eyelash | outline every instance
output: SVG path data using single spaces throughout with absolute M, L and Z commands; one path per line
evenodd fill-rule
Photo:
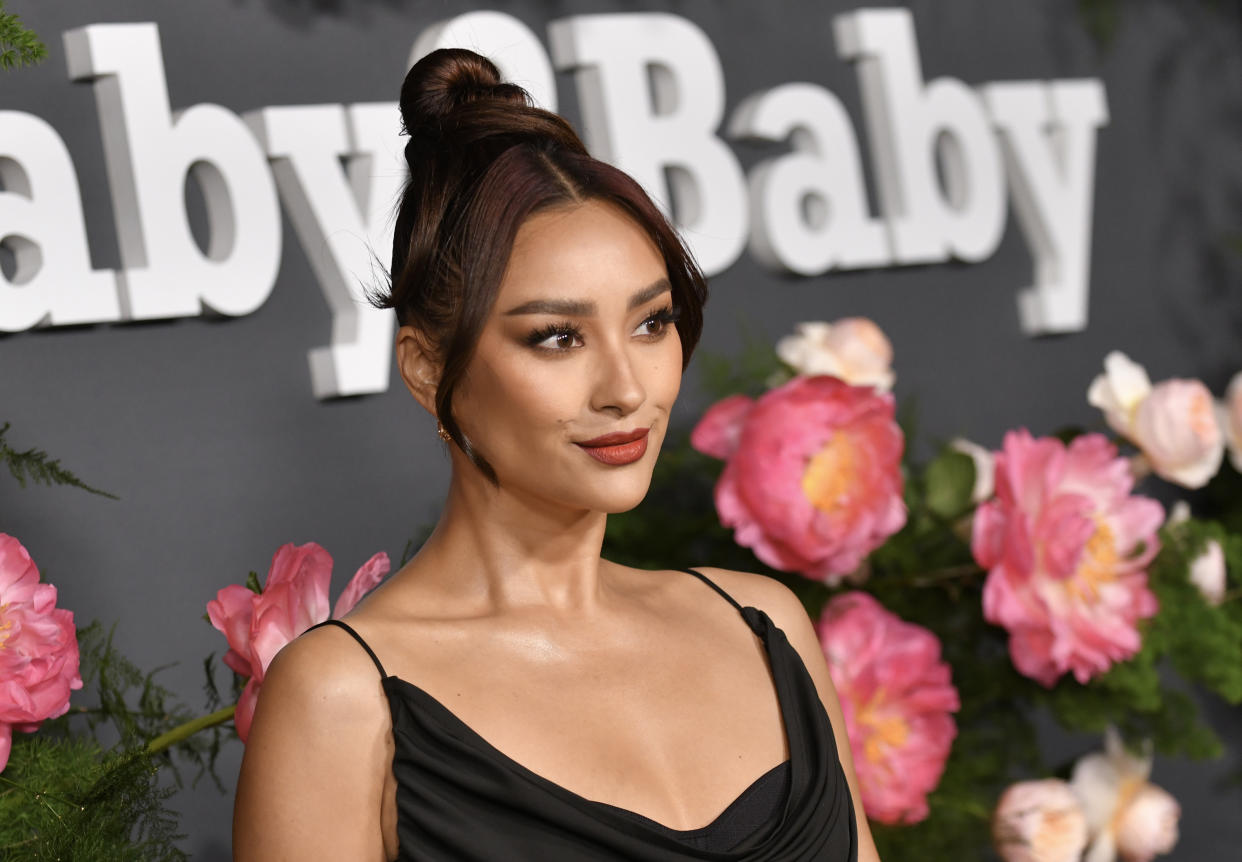
M 573 348 L 547 347 L 538 347 L 541 343 L 555 336 L 567 336 L 581 340 L 583 331 L 572 322 L 565 321 L 550 324 L 533 331 L 526 336 L 525 343 L 530 347 L 550 353 L 560 353 Z M 668 324 L 675 324 L 680 315 L 680 310 L 670 305 L 649 314 L 639 326 L 657 323 L 662 327 L 660 331 L 646 336 L 652 340 L 657 340 L 667 334 Z

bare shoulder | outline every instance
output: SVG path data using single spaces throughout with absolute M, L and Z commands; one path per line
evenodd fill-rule
M 817 642 L 811 621 L 800 599 L 786 586 L 773 578 L 758 574 L 696 565 L 697 570 L 714 582 L 743 606 L 752 606 L 764 612 L 783 631 L 799 651 L 811 641 Z
M 271 699 L 273 709 L 289 704 L 302 707 L 319 706 L 316 714 L 329 722 L 341 717 L 354 719 L 373 711 L 373 706 L 383 701 L 378 669 L 362 647 L 347 632 L 336 626 L 325 626 L 305 633 L 281 649 L 266 672 L 259 704 L 266 706 Z
M 240 860 L 327 859 L 331 858 L 378 859 L 384 856 L 380 815 L 391 744 L 389 719 L 378 672 L 364 650 L 345 632 L 332 626 L 307 633 L 281 649 L 265 673 L 243 758 L 234 811 L 234 858 Z

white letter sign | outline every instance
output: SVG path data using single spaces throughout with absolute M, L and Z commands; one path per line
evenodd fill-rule
M 905 9 L 868 9 L 842 15 L 836 19 L 836 36 L 840 56 L 856 60 L 881 199 L 890 227 L 897 262 L 907 264 L 940 262 L 951 256 L 973 263 L 990 257 L 1000 242 L 1005 222 L 1005 184 L 998 147 L 979 96 L 961 81 L 943 77 L 924 85 L 911 14 Z M 945 189 L 936 179 L 942 170 Z
M 239 117 L 222 107 L 202 103 L 171 116 L 157 27 L 153 24 L 99 24 L 67 32 L 64 38 L 71 78 L 94 81 L 124 272 L 120 278 L 125 315 L 136 320 L 199 315 L 201 307 L 225 315 L 246 315 L 260 307 L 274 287 L 281 251 L 281 224 L 277 197 L 264 154 Z M 207 204 L 210 238 L 206 256 L 199 249 L 190 230 L 183 194 L 187 170 L 197 179 Z
M 703 271 L 709 275 L 723 271 L 737 259 L 746 243 L 747 223 L 745 180 L 736 158 L 716 133 L 722 119 L 725 99 L 723 74 L 717 54 L 704 32 L 685 18 L 656 13 L 575 16 L 549 24 L 553 55 L 559 68 L 575 69 L 588 147 L 595 156 L 609 161 L 635 178 L 653 198 L 674 216 Z

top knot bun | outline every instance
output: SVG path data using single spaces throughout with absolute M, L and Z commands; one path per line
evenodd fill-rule
M 409 71 L 402 85 L 400 97 L 400 110 L 407 132 L 443 120 L 464 105 L 481 102 L 491 102 L 505 105 L 530 106 L 529 96 L 523 88 L 503 81 L 499 70 L 492 61 L 472 51 L 456 48 L 437 49 L 424 56 Z

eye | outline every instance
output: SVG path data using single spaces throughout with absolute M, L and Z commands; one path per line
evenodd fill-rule
M 670 325 L 674 324 L 679 316 L 679 311 L 670 306 L 666 306 L 645 318 L 634 333 L 654 339 L 662 337 L 667 331 Z
M 573 348 L 582 346 L 582 336 L 580 330 L 574 325 L 567 323 L 556 323 L 536 330 L 530 333 L 525 340 L 528 346 L 547 352 L 563 352 Z

